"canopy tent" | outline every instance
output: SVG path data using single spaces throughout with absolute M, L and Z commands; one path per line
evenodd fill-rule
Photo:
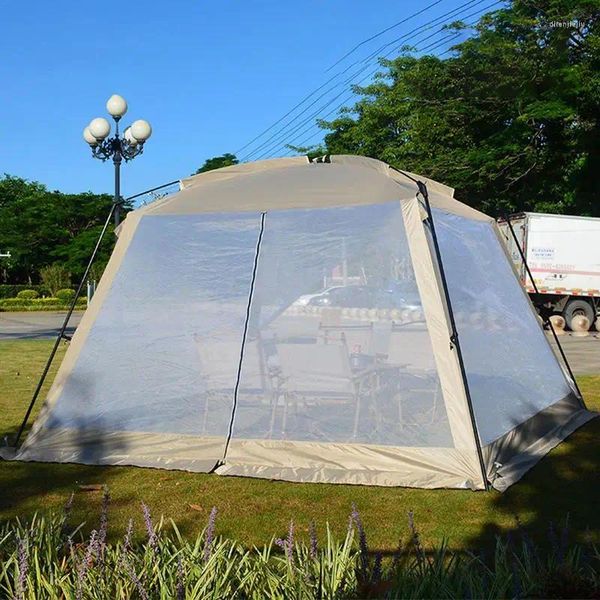
M 298 481 L 484 489 L 490 484 L 501 490 L 516 481 L 549 450 L 594 415 L 586 410 L 575 386 L 551 348 L 506 255 L 494 220 L 455 200 L 450 188 L 364 157 L 333 156 L 320 163 L 300 157 L 248 163 L 197 175 L 181 182 L 181 191 L 130 213 L 120 228 L 118 241 L 96 293 L 77 330 L 32 431 L 15 456 L 20 460 L 144 466 Z

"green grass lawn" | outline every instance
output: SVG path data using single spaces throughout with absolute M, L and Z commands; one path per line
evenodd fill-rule
M 112 498 L 110 517 L 113 534 L 125 531 L 129 518 L 133 517 L 138 531 L 142 528 L 140 501 L 146 502 L 155 516 L 163 515 L 174 520 L 185 535 L 195 535 L 205 524 L 212 506 L 219 509 L 218 533 L 230 536 L 245 544 L 260 544 L 270 539 L 272 535 L 283 536 L 293 518 L 299 532 L 307 532 L 311 518 L 323 526 L 327 520 L 341 538 L 345 532 L 352 503 L 356 504 L 361 513 L 372 549 L 392 550 L 407 533 L 407 512 L 412 510 L 423 539 L 428 544 L 437 543 L 445 536 L 454 548 L 477 547 L 493 538 L 494 533 L 515 528 L 515 516 L 533 532 L 544 536 L 551 524 L 560 525 L 569 517 L 570 529 L 581 540 L 600 540 L 600 510 L 600 419 L 596 419 L 579 430 L 551 453 L 519 482 L 503 494 L 457 490 L 428 490 L 316 484 L 300 484 L 128 467 L 99 467 L 9 462 L 0 461 L 0 519 L 30 515 L 36 511 L 61 508 L 71 493 L 75 492 L 74 519 L 85 521 L 90 529 L 97 526 L 101 496 L 101 491 L 84 491 L 80 486 L 95 484 L 108 484 Z M 0 434 L 14 433 L 19 425 L 51 347 L 51 341 L 1 341 L 0 346 Z M 600 376 L 580 377 L 579 381 L 589 409 L 600 410 Z M 52 379 L 65 351 L 63 344 L 48 380 Z

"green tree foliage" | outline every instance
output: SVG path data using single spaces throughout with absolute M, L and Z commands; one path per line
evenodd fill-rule
M 207 159 L 204 163 L 194 174 L 197 174 L 221 168 L 238 164 L 240 162 L 235 155 L 230 153 L 225 153 L 225 154 Z
M 457 198 L 492 215 L 521 210 L 582 214 L 600 216 L 600 3 L 596 0 L 514 0 L 508 8 L 489 13 L 480 19 L 471 38 L 455 47 L 453 54 L 444 59 L 431 56 L 416 57 L 407 53 L 393 61 L 382 61 L 383 72 L 369 86 L 355 89 L 362 97 L 354 106 L 344 109 L 335 120 L 319 124 L 330 132 L 325 136 L 326 152 L 360 154 L 378 158 L 399 168 L 420 173 L 455 187 Z
M 27 181 L 21 178 L 6 175 L 0 181 L 0 248 L 3 252 L 10 251 L 11 259 L 0 259 L 4 281 L 10 283 L 39 281 L 41 268 L 58 263 L 76 280 L 82 275 L 112 204 L 112 196 L 106 194 L 100 195 L 90 193 L 64 194 L 57 191 L 50 191 L 40 183 Z M 99 251 L 98 261 L 106 263 L 114 245 L 114 237 L 111 224 Z M 124 210 L 130 210 L 130 205 L 126 203 Z

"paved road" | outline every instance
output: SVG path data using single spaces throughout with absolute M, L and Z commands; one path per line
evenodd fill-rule
M 0 340 L 23 339 L 47 339 L 54 338 L 58 333 L 67 312 L 8 312 L 0 314 Z M 600 374 L 600 333 L 593 333 L 585 337 L 577 337 L 567 333 L 559 338 L 573 370 L 577 374 Z M 83 312 L 76 312 L 72 316 L 67 332 L 70 336 L 81 319 Z
M 48 339 L 55 338 L 58 334 L 62 325 L 67 311 L 60 311 L 58 312 L 0 312 L 0 340 L 29 339 Z M 76 327 L 79 323 L 83 312 L 79 311 L 73 313 L 69 322 L 69 326 L 66 333 L 71 336 Z
M 571 334 L 563 334 L 559 339 L 562 347 L 567 357 L 572 370 L 576 374 L 600 374 L 600 333 L 594 332 L 585 337 L 578 337 Z M 552 345 L 555 346 L 552 336 L 548 334 Z

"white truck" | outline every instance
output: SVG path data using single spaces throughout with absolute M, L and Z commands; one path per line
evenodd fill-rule
M 508 225 L 504 219 L 499 219 L 498 224 L 521 281 L 540 314 L 559 314 L 563 316 L 569 329 L 574 316 L 586 315 L 592 327 L 600 308 L 600 218 L 523 212 L 508 217 L 532 275 L 539 293 L 535 291 Z

